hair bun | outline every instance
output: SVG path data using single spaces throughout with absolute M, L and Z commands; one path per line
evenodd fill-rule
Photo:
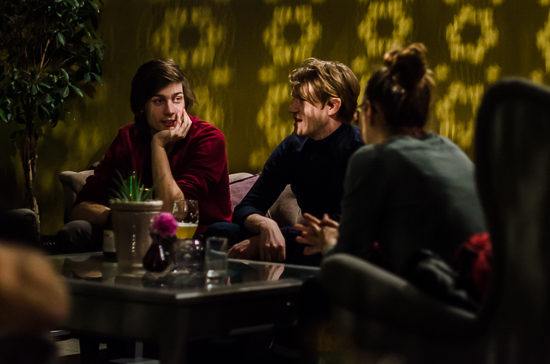
M 413 43 L 403 50 L 396 50 L 388 52 L 384 55 L 384 62 L 389 71 L 389 74 L 394 78 L 397 83 L 405 89 L 409 89 L 413 88 L 420 83 L 427 71 L 426 57 L 427 49 L 422 43 Z

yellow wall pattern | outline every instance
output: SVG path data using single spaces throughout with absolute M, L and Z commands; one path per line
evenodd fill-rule
M 381 65 L 383 54 L 395 44 L 419 41 L 428 45 L 430 63 L 438 82 L 438 96 L 434 103 L 429 128 L 452 139 L 473 157 L 472 141 L 475 125 L 475 114 L 484 91 L 491 82 L 506 76 L 522 76 L 539 83 L 550 83 L 550 1 L 486 0 L 144 0 L 105 0 L 99 31 L 105 42 L 104 86 L 86 89 L 87 98 L 72 100 L 70 108 L 75 120 L 68 118 L 54 129 L 46 127 L 40 130 L 37 189 L 44 234 L 55 234 L 62 224 L 63 198 L 58 176 L 62 170 L 82 170 L 102 157 L 119 128 L 133 120 L 129 105 L 130 82 L 139 65 L 152 58 L 174 58 L 185 69 L 200 103 L 190 112 L 221 128 L 226 137 L 230 172 L 246 171 L 258 173 L 273 149 L 294 128 L 288 109 L 290 101 L 289 72 L 309 56 L 348 63 L 364 87 L 372 72 Z M 8 139 L 14 125 L 0 125 L 1 151 L 0 202 L 9 208 L 21 206 L 23 198 L 22 176 L 18 152 Z

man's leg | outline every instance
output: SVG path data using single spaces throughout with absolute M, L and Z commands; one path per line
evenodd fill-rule
M 208 237 L 224 237 L 228 239 L 229 247 L 231 247 L 237 243 L 248 237 L 249 236 L 242 237 L 241 231 L 240 227 L 236 224 L 227 222 L 220 222 L 209 225 L 207 229 L 203 235 L 205 242 Z
M 84 220 L 78 220 L 66 223 L 58 233 L 56 243 L 56 250 L 58 254 L 90 252 L 98 251 L 102 251 L 103 233 L 103 229 Z

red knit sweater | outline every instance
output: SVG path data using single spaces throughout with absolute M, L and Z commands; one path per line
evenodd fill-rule
M 187 199 L 195 199 L 199 201 L 199 233 L 204 232 L 209 224 L 216 222 L 231 221 L 231 208 L 227 160 L 225 146 L 225 139 L 221 131 L 197 117 L 190 116 L 192 125 L 185 139 L 179 140 L 168 154 L 168 158 L 173 177 Z M 142 182 L 147 187 L 151 187 L 153 183 L 151 161 L 151 136 L 148 128 L 139 128 L 133 122 L 119 129 L 119 133 L 109 148 L 104 158 L 96 168 L 94 174 L 88 178 L 77 198 L 75 205 L 84 201 L 93 201 L 109 207 L 109 199 L 113 197 L 113 192 L 117 187 L 115 182 L 118 178 L 117 170 L 126 178 L 131 171 L 136 171 Z

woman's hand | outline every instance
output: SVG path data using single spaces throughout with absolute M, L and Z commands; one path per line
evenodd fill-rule
M 153 135 L 153 142 L 166 149 L 166 146 L 186 137 L 192 124 L 192 122 L 187 113 L 185 109 L 183 109 L 181 114 L 178 113 L 177 116 L 176 126 L 172 129 L 168 130 L 163 130 L 158 132 Z
M 306 213 L 303 216 L 302 224 L 297 224 L 294 228 L 299 231 L 301 231 L 301 236 L 296 237 L 296 242 L 308 245 L 304 249 L 304 255 L 311 255 L 317 253 L 324 253 L 328 246 L 337 244 L 338 238 L 338 231 L 339 223 L 329 218 L 328 214 L 324 214 L 321 220 L 310 214 Z

